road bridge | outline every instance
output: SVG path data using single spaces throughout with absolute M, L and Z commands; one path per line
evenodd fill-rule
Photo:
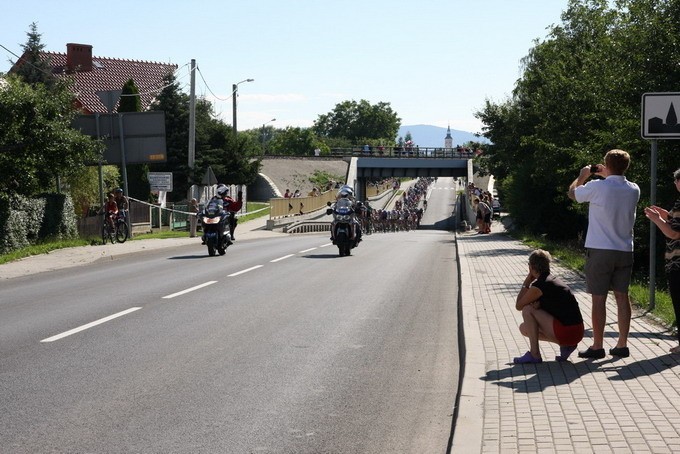
M 358 200 L 365 199 L 367 184 L 372 180 L 393 177 L 405 177 L 409 178 L 428 177 L 445 177 L 464 178 L 468 181 L 472 181 L 473 170 L 471 157 L 429 157 L 425 158 L 419 157 L 396 158 L 392 157 L 357 157 L 351 159 L 348 171 L 347 183 L 354 186 Z

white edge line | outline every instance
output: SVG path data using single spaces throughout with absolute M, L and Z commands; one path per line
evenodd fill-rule
M 42 340 L 40 341 L 44 343 L 47 342 L 52 342 L 58 340 L 85 330 L 106 322 L 138 310 L 142 307 L 134 307 L 124 311 L 111 315 L 87 324 L 62 333 Z
M 168 295 L 161 297 L 164 299 L 170 299 L 196 290 L 213 284 L 217 282 L 218 281 L 208 281 L 208 282 L 189 288 L 179 292 Z
M 235 273 L 228 275 L 228 277 L 232 277 L 240 275 L 259 268 L 263 267 L 263 265 L 257 265 L 252 267 Z
M 314 248 L 310 248 L 305 250 L 299 251 L 299 253 L 304 253 L 312 251 L 318 248 L 316 247 L 312 247 Z
M 295 255 L 296 254 L 290 254 L 285 256 L 269 261 L 271 262 L 269 263 L 275 263 L 282 260 L 289 258 Z

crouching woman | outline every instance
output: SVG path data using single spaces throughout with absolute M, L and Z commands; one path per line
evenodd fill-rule
M 523 321 L 519 328 L 521 333 L 529 338 L 530 348 L 523 356 L 514 358 L 514 363 L 518 364 L 529 363 L 541 363 L 542 359 L 539 347 L 539 340 L 551 342 L 560 345 L 560 354 L 555 357 L 556 361 L 566 361 L 582 339 L 584 334 L 584 328 L 582 316 L 576 299 L 570 288 L 560 279 L 550 274 L 550 267 L 551 257 L 548 252 L 540 249 L 532 252 L 529 257 L 529 271 L 516 300 L 516 309 L 522 312 Z

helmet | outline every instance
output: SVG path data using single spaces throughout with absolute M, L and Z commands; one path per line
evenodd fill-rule
M 123 189 L 121 188 L 116 188 L 114 191 L 114 193 L 123 193 Z
M 218 195 L 222 197 L 226 195 L 229 191 L 227 186 L 223 184 L 219 184 L 216 191 Z
M 338 196 L 342 198 L 346 198 L 354 196 L 353 195 L 353 189 L 348 185 L 343 185 L 340 189 L 338 193 Z

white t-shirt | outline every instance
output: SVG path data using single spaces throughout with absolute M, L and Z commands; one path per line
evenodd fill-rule
M 589 219 L 585 247 L 590 248 L 633 252 L 633 230 L 636 214 L 636 208 L 640 195 L 640 190 L 636 183 L 628 181 L 623 175 L 611 175 L 603 180 L 592 180 L 584 185 L 576 187 L 574 194 L 578 203 L 589 202 Z

